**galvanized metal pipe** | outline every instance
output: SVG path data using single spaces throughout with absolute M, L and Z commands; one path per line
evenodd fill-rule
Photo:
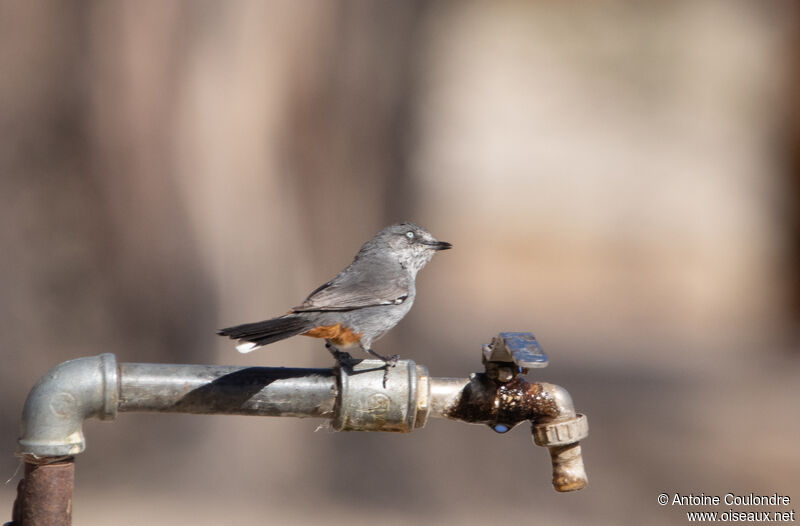
M 585 416 L 576 414 L 568 393 L 561 387 L 545 383 L 527 383 L 519 377 L 505 383 L 481 373 L 465 378 L 432 378 L 425 367 L 404 359 L 387 369 L 382 361 L 366 360 L 332 369 L 306 369 L 193 365 L 117 363 L 112 353 L 64 362 L 45 374 L 30 393 L 24 407 L 19 446 L 26 463 L 26 476 L 20 490 L 18 511 L 25 517 L 25 509 L 47 509 L 48 494 L 62 495 L 57 502 L 71 502 L 72 478 L 63 475 L 73 469 L 71 459 L 58 477 L 44 475 L 55 471 L 41 469 L 45 465 L 56 466 L 61 459 L 82 452 L 86 446 L 81 426 L 86 418 L 114 419 L 118 411 L 308 417 L 330 418 L 336 430 L 409 432 L 424 425 L 429 416 L 489 425 L 499 432 L 526 420 L 532 421 L 535 444 L 550 448 L 553 465 L 553 485 L 559 491 L 570 491 L 587 485 L 578 441 L 588 433 Z M 26 490 L 41 487 L 35 480 L 50 480 L 50 490 L 23 495 Z M 61 507 L 60 516 L 70 520 Z
M 204 414 L 222 414 L 332 418 L 337 392 L 336 379 L 331 369 L 310 369 L 191 365 L 121 363 L 119 367 L 120 374 L 118 410 L 124 412 L 136 411 Z
M 430 377 L 429 381 L 430 389 L 430 410 L 429 417 L 453 419 L 448 412 L 456 405 L 461 396 L 463 390 L 469 384 L 470 380 L 466 378 Z

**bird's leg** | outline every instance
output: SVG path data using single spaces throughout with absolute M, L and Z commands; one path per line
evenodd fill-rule
M 326 340 L 325 346 L 328 351 L 332 354 L 337 362 L 340 366 L 349 367 L 353 360 L 352 356 L 348 353 L 340 350 L 334 345 L 329 341 Z

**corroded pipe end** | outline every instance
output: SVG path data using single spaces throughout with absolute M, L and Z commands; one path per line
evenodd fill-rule
M 30 463 L 26 458 L 25 469 L 25 475 L 18 489 L 17 499 L 14 505 L 12 524 L 17 525 L 32 525 L 51 526 L 71 524 L 71 516 L 74 481 L 74 457 L 58 460 L 59 461 Z
M 555 490 L 559 492 L 568 492 L 582 489 L 588 485 L 588 479 L 585 471 L 581 453 L 581 448 L 579 443 L 575 443 L 561 446 L 554 446 L 549 448 L 553 469 L 553 485 Z

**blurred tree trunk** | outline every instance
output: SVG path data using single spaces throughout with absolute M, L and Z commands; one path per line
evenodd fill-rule
M 795 31 L 792 35 L 792 52 L 790 56 L 787 92 L 795 95 L 787 97 L 791 105 L 784 128 L 777 130 L 779 142 L 784 148 L 782 157 L 787 161 L 784 184 L 785 192 L 778 207 L 780 211 L 778 222 L 789 226 L 784 231 L 787 235 L 786 243 L 787 249 L 783 267 L 779 270 L 788 278 L 789 314 L 792 318 L 790 325 L 794 330 L 790 337 L 791 341 L 790 348 L 796 353 L 800 353 L 800 348 L 797 344 L 798 332 L 800 328 L 800 95 L 800 35 Z M 800 24 L 800 9 L 793 5 L 793 19 Z
M 194 237 L 187 212 L 187 199 L 177 184 L 178 168 L 173 162 L 179 130 L 175 118 L 181 77 L 186 64 L 193 58 L 194 24 L 203 4 L 168 2 L 95 2 L 88 15 L 89 61 L 82 80 L 87 90 L 87 124 L 93 183 L 101 190 L 100 199 L 94 204 L 102 215 L 108 231 L 106 238 L 93 238 L 106 251 L 104 267 L 109 274 L 109 304 L 119 344 L 115 351 L 128 360 L 186 362 L 208 361 L 211 357 L 216 309 L 215 300 L 198 247 L 202 240 Z

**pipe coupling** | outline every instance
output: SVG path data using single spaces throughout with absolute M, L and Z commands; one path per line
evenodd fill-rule
M 539 446 L 549 447 L 570 444 L 580 441 L 588 436 L 588 420 L 586 416 L 582 414 L 578 414 L 574 417 L 563 421 L 539 423 L 532 426 L 532 434 L 534 443 Z
M 339 388 L 331 427 L 337 431 L 370 431 L 411 432 L 414 428 L 423 426 L 429 410 L 428 370 L 410 360 L 401 360 L 388 367 L 382 360 L 363 360 L 346 366 L 338 366 Z

